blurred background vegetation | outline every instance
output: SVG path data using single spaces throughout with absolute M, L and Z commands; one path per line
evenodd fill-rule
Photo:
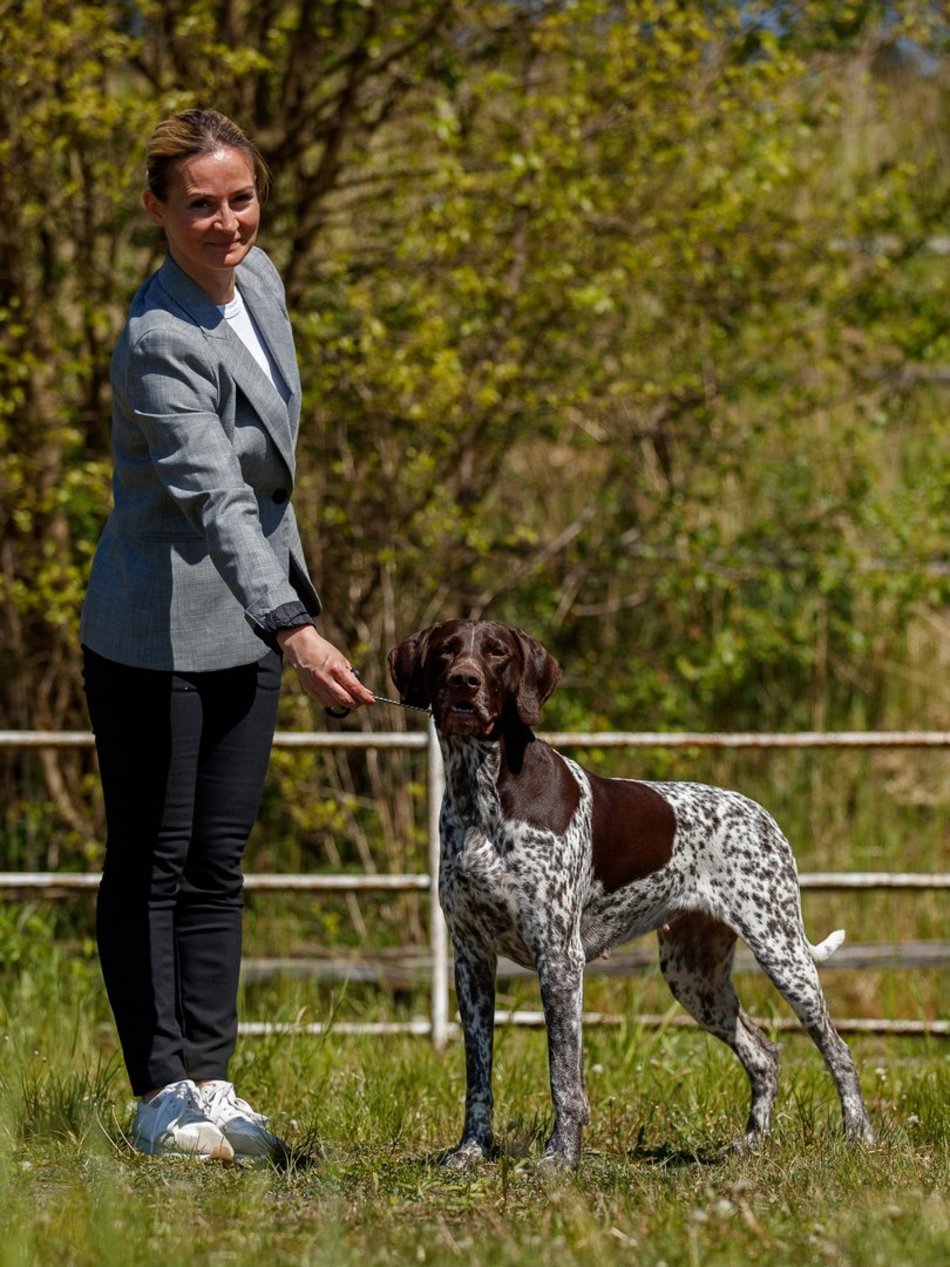
M 530 628 L 563 662 L 566 677 L 544 716 L 548 729 L 922 729 L 948 726 L 950 153 L 947 18 L 943 4 L 700 0 L 142 0 L 0 0 L 0 640 L 0 726 L 85 729 L 77 631 L 84 579 L 110 500 L 108 357 L 133 292 L 162 255 L 140 208 L 145 141 L 160 117 L 198 103 L 231 113 L 259 143 L 276 177 L 261 241 L 285 275 L 305 387 L 296 511 L 326 608 L 323 629 L 347 648 L 373 688 L 386 694 L 385 651 L 421 624 L 453 615 L 492 616 Z M 949 800 L 940 756 L 748 757 L 738 771 L 659 753 L 611 760 L 616 773 L 732 778 L 795 827 L 804 861 L 935 868 Z M 277 752 L 249 868 L 422 867 L 421 767 L 414 756 Z M 0 754 L 0 868 L 96 867 L 104 830 L 90 752 Z M 379 921 L 353 901 L 320 902 L 325 935 L 360 938 Z M 316 716 L 287 679 L 282 728 L 335 726 Z M 388 708 L 341 723 L 372 730 L 419 725 Z M 380 917 L 404 935 L 408 899 L 387 899 Z

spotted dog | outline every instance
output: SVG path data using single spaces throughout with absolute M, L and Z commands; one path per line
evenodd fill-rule
M 805 937 L 795 863 L 787 840 L 764 808 L 735 792 L 691 783 L 607 779 L 587 771 L 536 737 L 531 729 L 561 676 L 559 664 L 533 637 L 493 621 L 448 620 L 415 633 L 389 653 L 390 673 L 404 703 L 432 709 L 444 759 L 446 786 L 441 813 L 440 900 L 454 944 L 457 998 L 464 1032 L 467 1082 L 464 1133 L 447 1162 L 458 1167 L 486 1156 L 492 1147 L 492 1065 L 496 962 L 499 954 L 537 971 L 547 1030 L 554 1129 L 545 1151 L 546 1162 L 576 1166 L 589 1110 L 582 1071 L 581 1024 L 584 965 L 609 947 L 657 931 L 660 967 L 673 995 L 702 1026 L 733 1049 L 749 1077 L 752 1104 L 742 1145 L 769 1132 L 777 1090 L 779 1050 L 742 1010 L 730 979 L 736 936 L 742 937 L 819 1048 L 839 1092 L 846 1134 L 870 1142 L 874 1136 L 849 1049 L 832 1027 L 815 965 L 833 952 L 845 937 L 839 930 L 814 947 Z

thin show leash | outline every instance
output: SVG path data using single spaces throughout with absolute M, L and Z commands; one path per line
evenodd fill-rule
M 382 696 L 373 692 L 375 702 L 388 704 L 408 710 L 420 712 L 430 716 L 432 710 L 426 707 L 410 704 L 403 701 Z M 342 719 L 348 716 L 352 710 L 348 708 L 335 708 L 327 707 L 324 712 L 330 717 L 336 719 Z M 351 670 L 358 680 L 362 679 L 358 670 Z
M 408 710 L 420 712 L 430 716 L 432 709 L 381 696 L 373 692 L 376 703 L 384 703 Z M 336 719 L 342 719 L 348 716 L 353 710 L 346 708 L 333 708 L 327 707 L 324 711 L 330 717 Z

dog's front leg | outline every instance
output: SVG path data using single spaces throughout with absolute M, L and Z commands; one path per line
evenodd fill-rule
M 547 1031 L 551 1091 L 554 1109 L 554 1131 L 546 1145 L 544 1159 L 545 1164 L 576 1166 L 580 1160 L 582 1129 L 589 1119 L 589 1108 L 584 1086 L 582 1063 L 582 1022 L 584 954 L 578 945 L 557 956 L 549 955 L 539 966 L 539 981 Z
M 492 1070 L 494 1027 L 496 955 L 486 949 L 473 952 L 470 948 L 461 953 L 456 946 L 455 972 L 456 992 L 463 1031 L 466 1063 L 466 1094 L 464 1127 L 459 1147 L 447 1156 L 446 1165 L 462 1168 L 489 1155 L 492 1147 Z

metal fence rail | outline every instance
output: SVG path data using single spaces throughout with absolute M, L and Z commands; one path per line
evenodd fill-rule
M 950 731 L 852 732 L 796 732 L 788 733 L 744 732 L 573 732 L 543 732 L 538 735 L 554 746 L 657 748 L 702 748 L 735 749 L 741 748 L 778 749 L 850 748 L 950 748 Z M 377 748 L 422 749 L 429 746 L 432 736 L 423 731 L 397 732 L 293 732 L 277 731 L 273 745 L 288 748 Z M 92 731 L 0 730 L 0 748 L 59 748 L 92 747 L 94 742 Z
M 429 893 L 430 1017 L 390 1023 L 331 1023 L 335 1034 L 422 1034 L 441 1046 L 458 1031 L 449 1018 L 449 961 L 447 932 L 436 895 L 439 854 L 438 820 L 443 788 L 442 758 L 432 722 L 424 731 L 394 732 L 277 732 L 274 747 L 312 749 L 328 748 L 425 750 L 427 755 L 427 804 L 428 872 L 416 874 L 246 875 L 245 886 L 248 891 L 304 891 L 317 892 L 416 891 Z M 900 732 L 705 733 L 701 732 L 547 732 L 540 736 L 557 747 L 606 748 L 777 749 L 950 749 L 950 731 Z M 840 873 L 814 872 L 800 874 L 801 888 L 813 890 L 950 890 L 950 873 Z M 56 893 L 96 889 L 100 876 L 95 873 L 0 872 L 0 897 L 28 890 Z M 0 748 L 57 749 L 93 747 L 91 731 L 32 731 L 0 730 Z M 844 1032 L 950 1035 L 950 1023 L 855 1018 L 835 1022 Z M 243 1022 L 239 1028 L 244 1035 L 324 1033 L 326 1028 L 321 1022 L 304 1025 Z M 542 1013 L 517 1011 L 496 1014 L 496 1024 L 542 1025 Z M 688 1017 L 665 1015 L 635 1017 L 631 1023 L 650 1026 L 691 1024 Z M 630 1019 L 592 1012 L 584 1018 L 590 1024 L 618 1024 Z M 797 1028 L 797 1021 L 775 1020 L 774 1028 Z
M 244 877 L 245 891 L 378 892 L 408 891 L 427 892 L 433 888 L 433 877 L 427 873 L 386 873 L 301 874 L 247 873 Z M 827 891 L 872 890 L 950 890 L 950 873 L 820 872 L 803 872 L 798 875 L 801 889 Z M 101 881 L 99 872 L 0 872 L 0 890 L 26 890 L 79 891 L 96 889 Z

